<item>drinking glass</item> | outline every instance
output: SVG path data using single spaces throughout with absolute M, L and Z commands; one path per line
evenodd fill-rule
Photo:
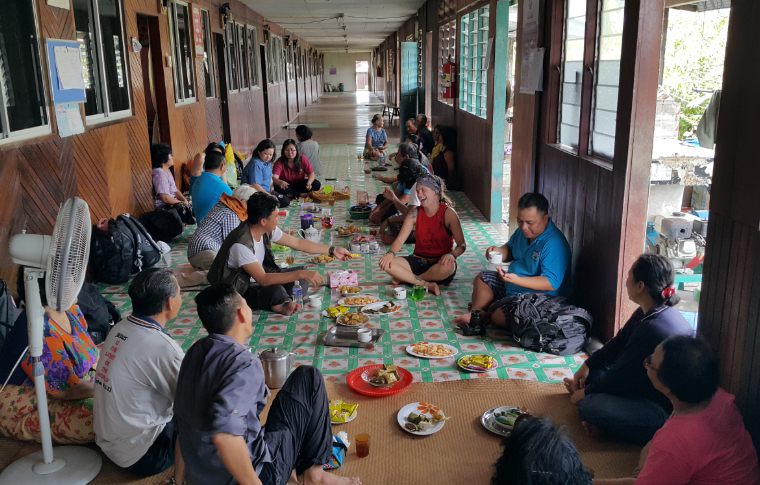
M 357 456 L 361 458 L 369 456 L 370 436 L 367 434 L 360 434 L 355 437 L 356 443 Z
M 423 300 L 426 292 L 426 287 L 421 285 L 415 285 L 412 291 L 412 293 L 411 298 L 415 301 L 419 301 Z

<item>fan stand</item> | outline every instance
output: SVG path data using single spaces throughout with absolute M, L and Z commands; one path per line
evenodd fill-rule
M 44 277 L 44 272 L 34 268 L 24 268 L 24 285 L 26 294 L 29 330 L 29 350 L 33 360 L 33 371 L 42 446 L 42 450 L 23 457 L 10 465 L 0 475 L 0 485 L 17 485 L 21 484 L 38 485 L 85 485 L 97 476 L 102 466 L 102 457 L 95 451 L 88 448 L 73 446 L 56 447 L 54 456 L 50 428 L 44 372 L 44 368 L 41 362 L 44 314 L 39 295 L 38 278 Z

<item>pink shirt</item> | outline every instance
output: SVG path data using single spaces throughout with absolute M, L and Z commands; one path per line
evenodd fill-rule
M 707 409 L 695 414 L 671 417 L 654 436 L 647 459 L 642 471 L 634 485 L 725 485 L 729 484 L 744 485 L 760 485 L 760 474 L 756 452 L 749 434 L 744 427 L 743 417 L 734 403 L 734 396 L 719 388 Z
M 280 180 L 284 181 L 290 184 L 302 180 L 308 179 L 309 174 L 313 173 L 314 171 L 309 161 L 305 156 L 301 155 L 302 169 L 300 173 L 296 172 L 295 168 L 289 168 L 286 161 L 280 158 L 276 161 L 273 167 L 273 175 L 278 176 Z

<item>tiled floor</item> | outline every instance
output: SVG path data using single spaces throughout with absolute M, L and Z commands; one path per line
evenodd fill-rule
M 572 374 L 585 358 L 585 354 L 560 357 L 526 351 L 498 330 L 490 330 L 486 337 L 466 337 L 452 328 L 450 321 L 467 310 L 473 279 L 487 264 L 483 254 L 485 247 L 504 243 L 503 231 L 488 222 L 462 192 L 453 192 L 455 207 L 462 221 L 468 250 L 459 260 L 459 268 L 453 283 L 445 287 L 440 297 L 427 296 L 420 302 L 402 300 L 400 310 L 387 316 L 372 318 L 367 325 L 386 329 L 380 344 L 370 351 L 321 345 L 321 334 L 336 325 L 333 320 L 321 316 L 319 310 L 305 309 L 290 318 L 268 312 L 255 312 L 256 325 L 249 344 L 253 352 L 274 346 L 285 348 L 297 353 L 296 365 L 312 364 L 320 368 L 328 380 L 343 381 L 349 371 L 361 366 L 378 363 L 395 363 L 411 371 L 417 381 L 432 382 L 477 378 L 523 379 L 545 382 L 558 382 Z M 363 145 L 363 133 L 375 107 L 368 107 L 348 95 L 321 98 L 321 103 L 309 108 L 296 122 L 328 124 L 328 128 L 314 128 L 314 139 L 321 143 L 321 161 L 325 171 L 323 183 L 339 187 L 350 186 L 353 195 L 351 201 L 336 202 L 332 214 L 339 225 L 347 220 L 347 208 L 354 203 L 357 189 L 365 189 L 373 196 L 382 191 L 383 185 L 363 172 L 363 162 L 356 159 Z M 419 341 L 449 343 L 464 353 L 489 353 L 498 359 L 500 367 L 487 374 L 472 374 L 459 370 L 453 359 L 424 360 L 411 357 L 404 350 L 408 344 Z M 327 269 L 350 268 L 357 270 L 360 282 L 378 285 L 368 294 L 384 300 L 391 277 L 378 268 L 379 254 L 350 262 L 337 262 L 310 267 L 324 273 Z M 206 333 L 196 315 L 193 300 L 196 292 L 184 292 L 184 306 L 178 318 L 167 326 L 167 332 L 187 349 Z M 173 268 L 187 267 L 186 253 L 187 241 L 194 228 L 189 228 L 173 245 L 168 261 Z M 124 286 L 104 287 L 109 298 L 125 313 L 132 309 Z M 283 229 L 299 229 L 301 210 L 292 206 L 282 224 Z M 335 305 L 340 295 L 324 287 L 315 290 L 324 295 L 323 309 Z M 348 240 L 325 232 L 323 239 L 324 244 L 345 245 Z M 306 263 L 306 255 L 300 254 L 295 263 Z M 351 221 L 367 230 L 367 221 Z M 290 136 L 282 133 L 274 139 L 280 142 Z M 405 252 L 411 251 L 412 245 L 406 245 Z M 324 143 L 325 138 L 335 143 Z

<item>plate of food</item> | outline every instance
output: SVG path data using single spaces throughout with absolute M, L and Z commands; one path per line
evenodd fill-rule
M 412 434 L 424 436 L 431 435 L 441 430 L 450 417 L 446 417 L 443 411 L 439 408 L 431 404 L 423 402 L 416 402 L 408 404 L 401 409 L 397 416 L 398 423 L 404 430 Z
M 355 295 L 357 293 L 359 293 L 364 290 L 361 287 L 357 286 L 352 286 L 342 285 L 337 288 L 343 297 L 347 297 Z
M 336 258 L 333 257 L 328 255 L 320 255 L 307 260 L 309 261 L 316 264 L 321 264 L 334 262 Z
M 350 236 L 354 234 L 360 233 L 362 231 L 361 227 L 351 224 L 347 226 L 340 226 L 335 228 L 335 232 L 340 236 Z
M 322 316 L 330 318 L 335 318 L 348 312 L 349 310 L 348 308 L 342 305 L 337 306 L 328 308 L 322 311 Z
M 400 306 L 395 304 L 391 302 L 379 302 L 365 306 L 360 309 L 360 312 L 366 315 L 380 316 L 389 314 L 401 308 Z
M 496 408 L 493 408 L 488 410 L 482 415 L 481 420 L 481 425 L 489 431 L 497 435 L 505 437 L 510 435 L 511 431 L 497 424 L 495 420 L 493 415 Z
M 378 299 L 366 296 L 351 296 L 349 297 L 342 298 L 338 301 L 338 305 L 342 305 L 348 307 L 361 307 L 375 303 L 381 302 Z
M 529 413 L 526 407 L 519 408 L 514 406 L 501 406 L 493 410 L 493 415 L 494 423 L 505 430 L 511 431 L 515 425 L 517 423 L 522 419 L 530 414 Z
M 498 361 L 488 354 L 468 354 L 470 355 L 465 355 L 458 359 L 456 363 L 462 369 L 469 372 L 484 373 L 497 369 L 499 366 Z
M 434 359 L 452 357 L 459 353 L 458 349 L 448 344 L 443 344 L 424 342 L 419 342 L 406 347 L 406 351 L 411 355 L 419 358 Z
M 361 326 L 369 321 L 369 317 L 361 313 L 349 313 L 351 312 L 337 316 L 336 321 L 337 325 L 348 326 Z
M 399 377 L 399 382 L 387 387 L 376 387 L 362 377 L 364 372 L 371 371 L 370 378 L 375 377 L 376 371 L 383 370 L 387 371 L 390 364 L 382 364 L 378 365 L 371 365 L 357 368 L 349 373 L 346 379 L 347 384 L 354 390 L 361 394 L 373 397 L 380 397 L 398 394 L 411 385 L 414 379 L 410 372 L 400 367 L 396 367 L 396 372 Z
M 361 373 L 361 378 L 372 386 L 378 388 L 388 388 L 392 387 L 402 380 L 398 371 L 398 367 L 393 364 L 384 364 L 381 368 L 375 369 L 368 369 Z
M 332 424 L 342 424 L 347 423 L 355 419 L 358 413 L 358 404 L 351 404 L 338 400 L 329 400 L 329 410 Z

